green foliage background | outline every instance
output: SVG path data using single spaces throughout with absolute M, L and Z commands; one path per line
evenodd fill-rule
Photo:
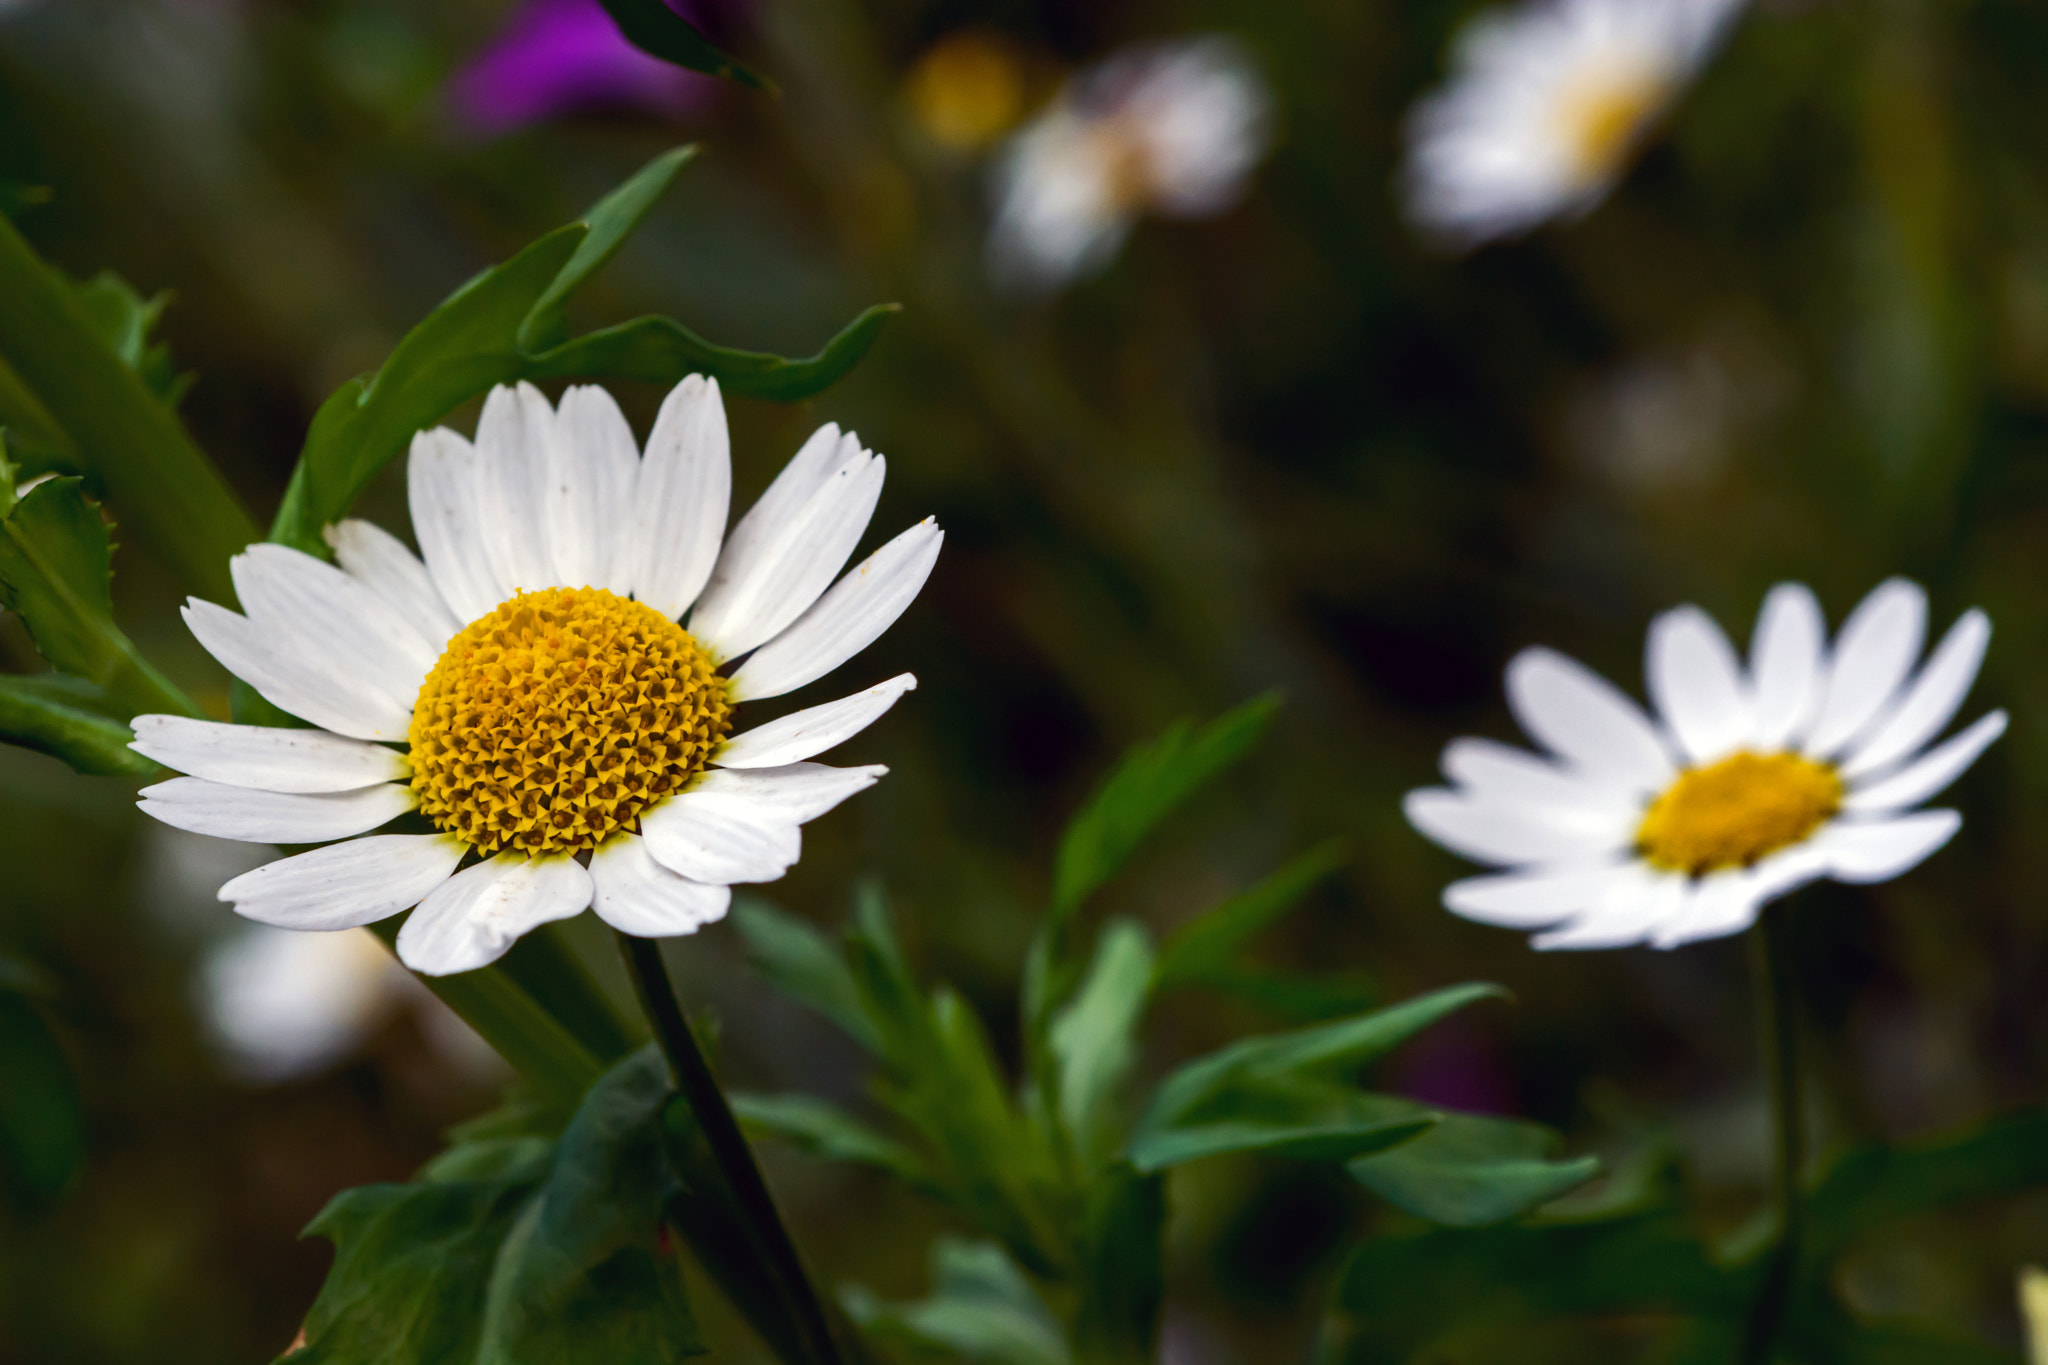
M 1464 1011 L 1379 1065 L 1379 1089 L 1552 1124 L 1646 1201 L 1601 1276 L 1659 1266 L 1707 1303 L 1734 1290 L 1673 1240 L 1659 1190 L 1738 1246 L 1766 1183 L 1762 1085 L 1739 946 L 1546 957 L 1436 907 L 1458 865 L 1406 829 L 1396 805 L 1454 733 L 1508 735 L 1498 671 L 1516 647 L 1552 643 L 1634 687 L 1647 617 L 1694 599 L 1741 636 L 1770 582 L 1809 580 L 1837 619 L 1879 577 L 1905 571 L 1928 584 L 1941 620 L 1982 604 L 1998 626 L 1978 703 L 2011 707 L 2015 728 L 1958 787 L 1964 833 L 1909 879 L 1802 894 L 1796 927 L 1824 1149 L 1962 1130 L 2048 1090 L 2048 845 L 2048 737 L 2031 703 L 2048 663 L 2048 117 L 2048 16 L 2023 0 L 1815 0 L 1758 7 L 1615 197 L 1583 223 L 1453 261 L 1414 244 L 1391 196 L 1402 109 L 1433 79 L 1464 4 L 760 0 L 734 43 L 780 96 L 726 87 L 684 126 L 614 111 L 566 118 L 490 143 L 454 131 L 437 91 L 505 16 L 497 2 L 60 0 L 0 19 L 0 171 L 27 238 L 78 280 L 108 268 L 167 306 L 131 358 L 159 394 L 195 374 L 180 409 L 257 524 L 269 520 L 320 405 L 462 281 L 543 237 L 679 140 L 706 148 L 631 242 L 528 352 L 641 313 L 673 313 L 724 344 L 808 356 L 870 303 L 903 303 L 864 364 L 812 402 L 732 401 L 738 489 L 757 491 L 818 422 L 837 420 L 892 457 L 878 528 L 936 513 L 950 538 L 926 597 L 845 680 L 916 670 L 922 686 L 845 756 L 892 765 L 890 779 L 816 828 L 774 902 L 836 935 L 863 874 L 883 880 L 919 979 L 951 981 L 1012 1067 L 1030 997 L 1016 990 L 1044 904 L 1074 912 L 1102 849 L 1060 847 L 1062 825 L 1130 744 L 1273 687 L 1286 696 L 1271 737 L 1075 918 L 1081 942 L 1111 913 L 1143 924 L 1188 985 L 1155 1008 L 1133 1066 L 1149 1080 L 1225 1044 L 1471 979 L 1502 982 L 1515 1000 Z M 38 1081 L 31 1122 L 0 1114 L 0 1149 L 85 1125 L 84 1169 L 39 1148 L 0 1213 L 0 1363 L 265 1360 L 293 1337 L 333 1253 L 295 1235 L 340 1188 L 409 1177 L 492 1087 L 447 1075 L 404 1022 L 332 1073 L 279 1088 L 232 1083 L 209 1060 L 187 998 L 193 957 L 226 916 L 184 844 L 144 825 L 122 784 L 0 750 L 0 955 L 36 964 L 32 990 L 0 983 L 0 1048 Z M 1225 27 L 1248 42 L 1276 88 L 1282 138 L 1244 205 L 1215 222 L 1142 226 L 1109 273 L 1041 306 L 1001 301 L 980 283 L 984 166 L 932 144 L 908 113 L 902 79 L 933 40 L 975 23 L 1010 36 L 1038 83 L 1125 40 Z M 1177 1365 L 1303 1359 L 1358 1234 L 1392 1235 L 1341 1283 L 1362 1360 L 1399 1359 L 1431 1305 L 1507 1281 L 1540 1303 L 1569 1234 L 1434 1232 L 1325 1167 L 1234 1156 L 1171 1176 L 1167 1348 Z M 1916 1315 L 2009 1350 L 2013 1270 L 2048 1253 L 2040 1196 L 1974 1199 L 1844 1238 L 1837 1288 L 1859 1312 Z M 817 1267 L 901 1318 L 932 1288 L 931 1239 L 961 1225 L 876 1175 L 777 1148 L 770 1172 Z M 862 1052 L 749 973 L 738 926 L 717 926 L 668 955 L 743 1089 L 863 1103 Z M 1532 1330 L 1475 1308 L 1457 1360 L 1709 1359 L 1619 1295 L 1627 1316 Z M 140 649 L 210 709 L 225 711 L 225 681 L 177 625 L 172 568 L 123 531 L 114 611 Z M 1257 972 L 1172 930 L 1333 836 L 1346 854 L 1297 912 L 1250 939 Z M 1030 1313 L 983 1248 L 944 1243 L 939 1278 Z M 2012 1119 L 1965 1165 L 2029 1183 L 2033 1130 Z M 388 470 L 368 485 L 364 514 L 403 527 L 402 486 Z M 37 667 L 13 616 L 0 629 L 8 671 Z M 661 391 L 628 383 L 621 395 L 643 432 Z M 71 1061 L 80 1095 L 46 1065 L 51 1039 Z M 745 1338 L 711 1314 L 713 1346 Z

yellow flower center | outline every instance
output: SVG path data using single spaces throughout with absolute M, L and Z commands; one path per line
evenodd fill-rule
M 1567 99 L 1563 115 L 1563 135 L 1574 170 L 1583 180 L 1600 180 L 1611 174 L 1630 150 L 1644 124 L 1664 100 L 1667 83 L 1644 71 L 1618 70 L 1588 81 L 1585 87 Z
M 457 633 L 419 691 L 410 732 L 411 759 L 422 812 L 486 856 L 512 848 L 537 855 L 592 849 L 615 830 L 635 828 L 641 811 L 695 777 L 731 727 L 729 691 L 704 651 L 685 630 L 645 605 L 588 587 L 521 593 Z
M 1637 832 L 1637 844 L 1644 858 L 1656 866 L 1697 876 L 1727 868 L 1752 865 L 1766 855 L 1804 840 L 1840 809 L 1844 787 L 1834 768 L 1793 753 L 1758 754 L 1744 749 L 1707 766 L 1687 770 L 1650 805 Z

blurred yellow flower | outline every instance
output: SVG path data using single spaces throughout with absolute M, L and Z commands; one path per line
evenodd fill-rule
M 917 123 L 936 143 L 959 151 L 974 151 L 988 146 L 1015 124 L 1023 107 L 1024 67 L 1014 46 L 1000 36 L 983 30 L 966 30 L 945 37 L 931 47 L 912 69 L 906 84 L 906 96 Z

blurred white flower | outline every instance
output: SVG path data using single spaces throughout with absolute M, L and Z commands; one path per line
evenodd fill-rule
M 1408 216 L 1431 236 L 1462 247 L 1527 230 L 1553 217 L 1581 215 L 1596 205 L 1619 178 L 1646 133 L 1720 43 L 1743 0 L 1529 0 L 1517 10 L 1494 10 L 1471 22 L 1458 37 L 1450 81 L 1414 106 L 1408 124 L 1408 157 L 1404 173 Z
M 989 243 L 989 267 L 998 284 L 1021 289 L 1048 289 L 1109 262 L 1138 216 L 1146 211 L 1179 218 L 1215 215 L 1237 201 L 1247 176 L 1265 153 L 1270 140 L 1270 97 L 1248 55 L 1230 38 L 1211 36 L 1126 50 L 1071 80 L 1036 119 L 1012 139 L 997 167 L 995 220 Z
M 368 930 L 307 934 L 250 923 L 215 941 L 201 960 L 196 979 L 198 1002 L 209 1035 L 232 1070 L 253 1080 L 272 1081 L 313 1073 L 346 1057 L 385 1019 L 422 990 Z
M 2029 1348 L 2028 1359 L 2031 1365 L 2048 1365 L 2048 1273 L 2032 1266 L 2022 1269 L 2019 1278 L 2019 1300 Z
M 1850 615 L 1829 651 L 1820 607 L 1804 585 L 1781 584 L 1765 599 L 1746 671 L 1718 626 L 1696 606 L 1668 610 L 1650 628 L 1645 671 L 1657 718 L 1583 666 L 1546 648 L 1523 651 L 1507 671 L 1508 700 L 1517 720 L 1551 753 L 1541 756 L 1483 739 L 1459 739 L 1446 748 L 1441 767 L 1456 786 L 1410 792 L 1403 807 L 1414 826 L 1453 852 L 1509 870 L 1453 883 L 1444 893 L 1446 908 L 1469 919 L 1509 928 L 1538 929 L 1536 948 L 1668 947 L 1739 932 L 1754 922 L 1765 903 L 1817 878 L 1868 884 L 1901 875 L 1945 844 L 1962 824 L 1957 811 L 1913 809 L 1950 785 L 2007 726 L 1997 710 L 1928 750 L 1960 708 L 1978 672 L 1991 630 L 1982 611 L 1966 612 L 1915 674 L 1925 635 L 1927 600 L 1918 585 L 1896 578 L 1878 586 Z

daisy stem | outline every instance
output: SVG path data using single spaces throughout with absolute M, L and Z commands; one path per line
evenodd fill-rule
M 1801 1186 L 1805 1157 L 1795 995 L 1791 965 L 1787 909 L 1781 906 L 1762 915 L 1750 934 L 1762 1047 L 1769 1075 L 1775 1131 L 1775 1194 L 1779 1215 L 1778 1241 L 1769 1253 L 1748 1321 L 1742 1358 L 1746 1365 L 1763 1365 L 1771 1359 L 1788 1304 L 1799 1259 L 1804 1215 Z
M 732 1195 L 753 1226 L 758 1250 L 777 1283 L 791 1325 L 813 1365 L 845 1365 L 829 1319 L 736 1119 L 685 1016 L 655 941 L 619 932 L 618 937 L 641 1004 L 683 1097 Z

